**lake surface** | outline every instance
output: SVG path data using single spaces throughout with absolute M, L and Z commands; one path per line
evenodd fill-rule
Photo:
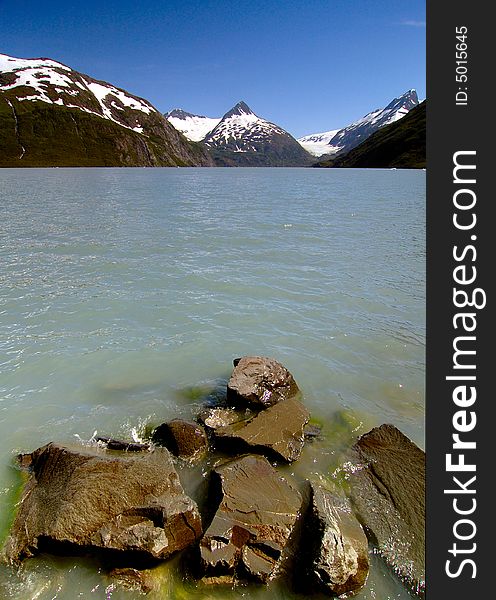
M 423 448 L 424 425 L 425 233 L 425 172 L 400 170 L 244 169 L 1 169 L 0 176 L 0 532 L 3 544 L 19 494 L 19 473 L 12 465 L 16 453 L 30 451 L 50 441 L 88 440 L 95 434 L 140 439 L 146 428 L 177 416 L 192 417 L 204 396 L 227 380 L 235 357 L 252 353 L 275 357 L 293 373 L 313 418 L 323 425 L 322 439 L 307 445 L 299 462 L 282 470 L 288 478 L 323 480 L 335 476 L 342 450 L 360 434 L 381 423 L 391 422 Z M 138 594 L 112 590 L 98 565 L 88 560 L 45 556 L 27 561 L 19 574 L 0 568 L 0 597 L 16 599 L 132 598 Z M 180 581 L 174 560 L 161 569 L 167 598 L 298 599 L 284 587 L 205 591 Z M 380 600 L 410 597 L 374 555 L 368 583 L 357 599 Z M 184 486 L 194 494 L 195 469 L 179 467 Z

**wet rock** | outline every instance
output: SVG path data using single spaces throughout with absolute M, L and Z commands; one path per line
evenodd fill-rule
M 304 436 L 305 440 L 311 441 L 320 436 L 322 431 L 322 427 L 318 425 L 307 423 L 304 428 Z
M 212 583 L 248 579 L 266 583 L 275 573 L 294 527 L 300 512 L 302 501 L 301 494 L 282 477 L 277 472 L 264 457 L 248 455 L 217 467 L 212 473 L 212 495 L 217 498 L 218 508 L 212 521 L 200 543 L 200 556 L 203 580 Z
M 231 425 L 220 427 L 215 430 L 216 442 L 220 448 L 230 452 L 254 452 L 264 454 L 271 459 L 288 462 L 292 462 L 299 458 L 304 445 L 304 428 L 309 419 L 309 413 L 302 403 L 295 399 L 286 399 L 258 413 L 252 418 Z
M 212 408 L 205 408 L 198 414 L 198 420 L 211 430 L 215 430 L 220 427 L 227 426 L 245 419 L 252 415 L 251 411 L 238 411 L 230 408 L 214 407 Z
M 258 409 L 262 409 L 276 404 L 280 401 L 294 396 L 299 393 L 299 389 L 291 373 L 282 365 L 272 358 L 253 356 L 247 356 L 233 361 L 235 366 L 227 385 L 227 400 L 252 406 Z
M 158 591 L 158 587 L 156 582 L 150 572 L 145 570 L 139 570 L 132 568 L 117 568 L 110 571 L 109 575 L 113 582 L 112 587 L 117 587 L 146 594 L 154 590 Z
M 377 546 L 385 560 L 404 581 L 411 590 L 421 596 L 425 594 L 425 453 L 394 426 L 387 424 L 373 429 L 359 439 L 354 448 L 357 454 L 354 460 L 355 464 L 350 477 L 350 496 L 357 516 L 367 532 L 373 544 Z
M 200 458 L 205 455 L 208 450 L 208 441 L 206 433 L 203 427 L 196 423 L 180 419 L 175 419 L 157 427 L 152 434 L 152 439 L 156 444 L 167 447 L 174 455 L 188 460 L 192 460 Z
M 18 454 L 17 457 L 17 464 L 21 470 L 30 470 L 32 466 L 32 455 L 29 453 L 25 454 Z
M 133 560 L 152 561 L 165 558 L 193 543 L 201 534 L 201 520 L 196 504 L 184 492 L 168 451 L 156 448 L 153 452 L 117 454 L 97 447 L 68 447 L 51 443 L 31 453 L 31 477 L 24 490 L 17 515 L 4 549 L 4 556 L 9 562 L 14 563 L 42 551 L 56 551 L 63 545 L 66 554 L 83 551 L 100 552 L 127 558 L 134 567 Z
M 306 579 L 311 589 L 315 589 L 333 596 L 355 593 L 366 583 L 369 567 L 367 538 L 360 524 L 353 514 L 348 500 L 317 485 L 312 484 L 310 506 L 304 529 L 305 531 L 303 548 L 308 551 L 309 564 L 307 568 Z
M 142 443 L 130 442 L 125 441 L 107 437 L 103 436 L 99 436 L 95 438 L 95 441 L 100 443 L 105 444 L 108 449 L 113 450 L 133 452 L 138 452 L 145 451 L 150 449 L 150 445 Z

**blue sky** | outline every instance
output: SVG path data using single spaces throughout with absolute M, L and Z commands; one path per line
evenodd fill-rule
M 344 126 L 411 88 L 416 88 L 421 98 L 425 98 L 425 0 L 231 0 L 180 0 L 60 1 L 0 0 L 0 52 L 21 57 L 50 57 L 98 79 L 105 80 L 147 99 L 164 112 L 174 107 L 209 116 L 221 116 L 239 100 L 244 99 L 257 114 L 277 123 L 296 136 Z

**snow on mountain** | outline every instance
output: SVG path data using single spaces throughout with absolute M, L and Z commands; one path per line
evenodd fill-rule
M 217 125 L 205 138 L 203 143 L 211 152 L 218 165 L 223 166 L 303 166 L 311 162 L 309 155 L 293 137 L 281 127 L 258 116 L 249 108 L 245 102 L 241 101 L 225 114 Z
M 63 166 L 212 166 L 213 162 L 206 149 L 192 145 L 148 102 L 106 82 L 99 81 L 48 58 L 26 59 L 16 58 L 0 54 L 0 166 L 31 166 L 40 167 Z
M 327 153 L 329 144 L 333 138 L 341 129 L 336 129 L 330 131 L 308 135 L 296 140 L 310 153 L 315 156 L 320 156 Z
M 235 152 L 259 151 L 259 143 L 269 140 L 274 134 L 290 136 L 287 132 L 278 126 L 257 116 L 242 100 L 227 113 L 223 117 L 212 131 L 205 138 L 205 144 L 210 147 L 224 147 Z
M 0 91 L 15 90 L 15 96 L 20 101 L 37 101 L 77 109 L 112 121 L 124 127 L 140 133 L 144 131 L 141 116 L 159 112 L 148 102 L 110 84 L 95 80 L 53 60 L 44 58 L 34 59 L 22 59 L 0 54 Z
M 170 123 L 178 130 L 182 132 L 189 140 L 197 142 L 202 140 L 206 137 L 208 133 L 214 129 L 216 125 L 220 122 L 221 118 L 212 118 L 199 115 L 195 115 L 187 112 L 181 109 L 174 109 L 165 114 L 165 116 Z
M 394 99 L 384 108 L 374 110 L 355 122 L 336 132 L 326 132 L 323 134 L 313 134 L 303 137 L 298 140 L 307 150 L 311 151 L 307 144 L 313 143 L 315 152 L 317 151 L 317 146 L 321 150 L 320 154 L 334 155 L 334 154 L 347 152 L 360 144 L 372 134 L 379 129 L 402 118 L 413 108 L 418 105 L 418 97 L 416 91 L 413 89 Z M 324 144 L 324 139 L 328 133 L 330 137 L 328 142 Z M 322 135 L 322 140 L 318 139 Z

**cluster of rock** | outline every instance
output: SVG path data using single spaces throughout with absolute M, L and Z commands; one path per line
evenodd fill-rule
M 306 489 L 298 489 L 277 471 L 277 463 L 291 463 L 300 457 L 306 438 L 318 434 L 308 423 L 310 416 L 301 401 L 301 394 L 291 374 L 277 360 L 261 357 L 246 357 L 235 360 L 224 406 L 204 407 L 195 422 L 174 419 L 155 428 L 150 444 L 140 444 L 99 437 L 99 444 L 71 447 L 52 443 L 19 458 L 22 466 L 31 472 L 9 537 L 2 554 L 13 565 L 41 551 L 98 554 L 114 569 L 115 580 L 140 581 L 140 569 L 164 560 L 186 548 L 192 549 L 195 576 L 206 584 L 252 581 L 266 584 L 280 575 L 311 590 L 331 595 L 352 594 L 365 584 L 369 568 L 369 541 L 373 544 L 401 577 L 422 597 L 424 589 L 424 453 L 392 425 L 384 425 L 361 437 L 353 450 L 349 497 L 308 481 Z M 197 503 L 183 491 L 171 454 L 190 461 L 203 459 L 213 447 L 235 457 L 221 459 L 210 471 L 207 507 L 201 516 Z

